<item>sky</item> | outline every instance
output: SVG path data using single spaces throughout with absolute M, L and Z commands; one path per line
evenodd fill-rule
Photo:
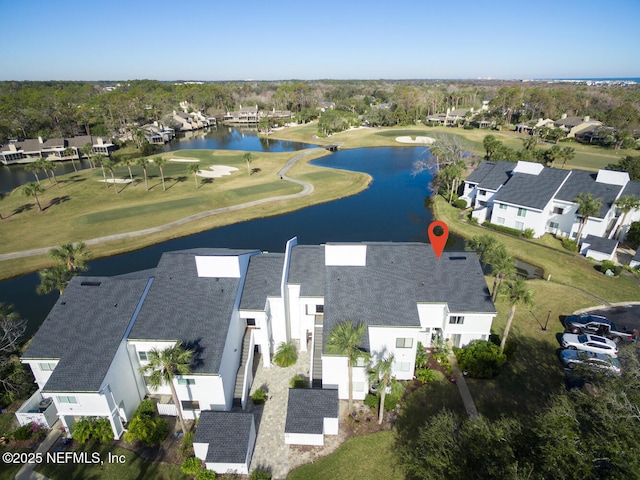
M 325 0 L 321 2 L 304 0 L 242 1 L 191 0 L 187 2 L 156 0 L 0 0 L 0 80 L 126 80 L 139 79 L 170 80 L 401 79 L 468 79 L 485 78 L 512 79 L 640 77 L 640 1 L 542 0 L 525 2 L 494 0 L 383 0 Z

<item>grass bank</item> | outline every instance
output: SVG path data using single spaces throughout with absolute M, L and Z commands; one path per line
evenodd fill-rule
M 23 196 L 19 187 L 0 203 L 4 219 L 0 225 L 0 254 L 52 246 L 71 241 L 83 241 L 104 236 L 135 231 L 162 225 L 198 213 L 271 197 L 295 194 L 302 190 L 302 186 L 279 179 L 277 173 L 297 152 L 275 153 L 253 153 L 252 174 L 247 170 L 242 151 L 184 150 L 161 154 L 166 159 L 176 158 L 197 160 L 203 170 L 212 165 L 225 165 L 239 168 L 229 176 L 214 179 L 198 178 L 198 189 L 192 174 L 188 173 L 188 163 L 168 161 L 164 168 L 166 192 L 162 187 L 160 171 L 150 163 L 147 169 L 149 191 L 145 190 L 142 167 L 132 166 L 134 183 L 118 185 L 119 194 L 104 183 L 101 169 L 86 170 L 58 177 L 58 187 L 45 179 L 40 181 L 45 190 L 38 198 L 45 211 L 39 212 L 33 198 Z M 309 161 L 329 153 L 319 149 L 299 160 L 287 175 L 314 185 L 314 192 L 304 197 L 273 201 L 240 210 L 218 214 L 184 224 L 179 227 L 147 235 L 89 246 L 95 257 L 102 257 L 137 249 L 174 238 L 237 222 L 286 213 L 309 206 L 356 194 L 366 188 L 371 180 L 368 174 L 312 166 Z M 0 280 L 46 267 L 51 262 L 46 254 L 1 262 Z M 116 178 L 126 179 L 130 176 L 126 167 L 119 167 L 114 171 Z

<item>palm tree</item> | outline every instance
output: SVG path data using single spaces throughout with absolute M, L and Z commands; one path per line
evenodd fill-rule
M 92 257 L 92 253 L 86 249 L 86 244 L 83 242 L 79 242 L 74 245 L 73 243 L 66 243 L 54 248 L 49 251 L 50 256 L 55 260 L 60 262 L 69 271 L 73 273 L 81 271 L 86 271 L 88 267 L 85 262 Z
M 593 216 L 598 214 L 600 210 L 602 202 L 602 198 L 598 198 L 594 199 L 591 193 L 580 193 L 572 201 L 578 204 L 577 214 L 580 216 L 580 224 L 576 238 L 576 244 L 579 246 L 582 232 L 590 216 Z
M 182 413 L 181 405 L 176 392 L 174 382 L 175 375 L 186 375 L 190 373 L 193 351 L 182 347 L 181 342 L 177 342 L 174 346 L 161 350 L 155 348 L 148 351 L 148 364 L 141 367 L 139 370 L 147 379 L 147 383 L 151 388 L 156 389 L 166 384 L 169 385 L 183 434 L 187 433 Z
M 38 295 L 48 294 L 54 290 L 58 290 L 61 295 L 69 282 L 74 275 L 72 271 L 68 270 L 64 265 L 57 265 L 51 268 L 45 269 L 39 272 L 40 280 L 40 284 L 37 286 L 36 291 Z
M 252 174 L 251 173 L 250 166 L 253 160 L 253 157 L 251 153 L 250 152 L 246 152 L 243 156 L 244 159 L 246 163 L 248 171 L 248 175 Z
M 505 299 L 511 304 L 511 308 L 500 346 L 502 354 L 504 349 L 509 332 L 516 310 L 516 305 L 522 304 L 530 307 L 533 303 L 533 298 L 534 292 L 527 288 L 525 281 L 522 277 L 517 277 L 515 280 L 507 281 L 500 287 L 499 297 Z
M 114 170 L 114 166 L 115 168 L 116 164 L 114 161 L 109 158 L 105 158 L 101 163 L 103 168 L 109 170 L 110 173 L 112 178 L 112 182 L 114 187 L 115 193 L 118 194 L 117 184 L 115 179 Z
M 127 157 L 120 162 L 125 165 L 128 169 L 129 174 L 131 182 L 133 182 L 133 179 L 131 167 L 135 162 L 133 158 L 129 157 Z
M 561 158 L 562 154 L 562 150 L 560 146 L 554 145 L 549 149 L 545 151 L 543 156 L 546 166 L 553 167 L 557 159 Z
M 568 147 L 563 147 L 560 151 L 560 158 L 563 159 L 562 167 L 560 168 L 564 169 L 566 162 L 572 160 L 575 156 L 575 149 L 572 147 L 566 146 Z
M 37 195 L 40 193 L 45 192 L 43 188 L 40 184 L 33 182 L 29 182 L 23 186 L 22 192 L 26 196 L 32 196 L 34 197 L 39 210 L 41 212 L 43 211 Z
M 350 321 L 346 320 L 335 325 L 329 334 L 326 346 L 328 353 L 346 357 L 348 366 L 348 387 L 349 411 L 352 411 L 353 401 L 352 397 L 353 381 L 353 366 L 360 359 L 366 358 L 367 354 L 358 347 L 366 330 L 366 324 L 362 323 L 354 324 Z
M 40 186 L 40 180 L 38 174 L 38 173 L 41 169 L 41 165 L 40 160 L 38 160 L 25 165 L 24 169 L 29 172 L 33 173 L 36 179 L 36 181 Z
M 622 220 L 618 226 L 614 238 L 618 239 L 620 234 L 623 226 L 626 220 L 628 213 L 632 210 L 640 209 L 640 197 L 632 195 L 624 195 L 615 201 L 615 205 L 623 212 L 623 216 Z
M 94 165 L 91 159 L 91 155 L 93 152 L 93 147 L 90 141 L 82 147 L 81 148 L 81 153 L 88 159 L 90 166 L 90 168 L 94 169 Z
M 148 185 L 147 168 L 148 164 L 148 160 L 145 158 L 139 158 L 136 160 L 136 164 L 142 168 L 143 170 L 146 191 L 148 191 L 149 190 Z
M 516 269 L 514 259 L 508 253 L 505 246 L 499 243 L 489 252 L 487 264 L 488 262 L 491 266 L 491 270 L 494 275 L 494 281 L 491 295 L 495 302 L 495 300 L 504 278 L 515 273 Z
M 292 342 L 281 342 L 278 347 L 276 352 L 273 357 L 273 362 L 277 365 L 281 367 L 288 367 L 296 363 L 298 356 L 295 346 Z
M 163 171 L 163 167 L 166 163 L 166 159 L 162 157 L 157 157 L 153 159 L 153 161 L 154 165 L 159 168 L 161 174 L 163 189 L 163 191 L 166 191 L 165 184 L 164 174 Z
M 199 172 L 200 168 L 200 164 L 198 163 L 192 163 L 188 165 L 188 172 L 193 174 L 195 182 L 195 188 L 198 189 L 198 185 L 197 174 Z
M 104 167 L 104 162 L 108 160 L 107 156 L 103 154 L 99 154 L 94 157 L 94 159 L 95 163 L 100 165 L 102 170 L 104 182 L 107 189 L 108 188 L 108 184 L 106 176 L 105 165 Z
M 54 172 L 56 168 L 58 168 L 58 164 L 52 161 L 44 159 L 43 159 L 41 160 L 40 160 L 42 167 L 45 171 L 45 172 L 49 172 L 51 173 L 50 182 L 53 182 L 59 189 L 59 186 Z
M 537 137 L 533 136 L 532 136 L 522 139 L 523 143 L 523 146 L 524 150 L 532 150 L 536 147 L 537 143 Z
M 390 355 L 379 360 L 375 365 L 371 367 L 368 373 L 369 375 L 369 380 L 371 384 L 378 383 L 378 391 L 380 394 L 379 414 L 378 423 L 381 424 L 383 420 L 384 412 L 384 407 L 387 388 L 390 386 L 393 376 L 394 355 L 390 353 Z
M 70 147 L 68 147 L 63 151 L 63 155 L 66 157 L 70 157 L 74 171 L 77 172 L 77 169 L 75 164 L 74 157 L 76 154 L 76 150 Z
M 473 237 L 467 241 L 467 246 L 471 249 L 477 253 L 483 267 L 488 263 L 488 260 L 491 254 L 491 250 L 497 247 L 500 243 L 496 238 L 491 235 L 487 234 L 483 234 L 481 235 L 477 235 Z

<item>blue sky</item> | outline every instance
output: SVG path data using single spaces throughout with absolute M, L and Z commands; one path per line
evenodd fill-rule
M 186 80 L 368 79 L 495 78 L 508 79 L 602 77 L 640 77 L 640 0 L 578 1 L 541 0 L 532 2 L 460 0 L 435 2 L 431 0 L 388 1 L 332 0 L 317 2 L 281 0 L 272 2 L 247 0 L 237 1 L 192 0 L 188 2 L 133 0 L 0 0 L 0 80 L 125 80 L 129 79 Z

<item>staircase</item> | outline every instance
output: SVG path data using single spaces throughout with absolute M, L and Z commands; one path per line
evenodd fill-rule
M 312 380 L 312 387 L 317 388 L 322 388 L 322 361 L 323 329 L 323 316 L 318 315 L 315 317 L 314 334 L 313 357 Z
M 245 371 L 249 356 L 250 343 L 251 339 L 251 332 L 248 328 L 245 332 L 243 339 L 242 351 L 242 355 L 236 378 L 234 393 L 234 406 L 241 406 L 242 397 L 244 380 L 245 376 Z

